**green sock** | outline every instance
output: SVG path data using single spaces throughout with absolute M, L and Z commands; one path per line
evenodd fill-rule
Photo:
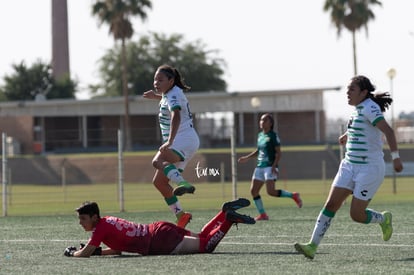
M 262 200 L 261 201 L 261 196 L 256 196 L 258 197 L 253 198 L 254 202 L 258 212 L 260 213 L 258 214 L 262 214 L 265 213 L 265 212 Z
M 280 190 L 280 197 L 283 197 L 292 198 L 293 194 L 291 192 L 284 190 Z

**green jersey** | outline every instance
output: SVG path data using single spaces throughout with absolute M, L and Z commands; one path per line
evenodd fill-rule
M 280 146 L 280 140 L 278 136 L 274 131 L 269 131 L 268 133 L 264 133 L 263 131 L 258 134 L 257 145 L 258 152 L 257 161 L 257 167 L 267 167 L 272 166 L 276 156 L 276 152 L 275 147 Z

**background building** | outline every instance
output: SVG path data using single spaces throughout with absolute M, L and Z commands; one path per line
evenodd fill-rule
M 327 88 L 269 91 L 260 91 L 237 93 L 214 92 L 188 93 L 188 97 L 195 120 L 195 126 L 200 135 L 202 147 L 215 147 L 229 144 L 232 125 L 234 124 L 238 146 L 251 146 L 255 144 L 258 131 L 258 123 L 260 114 L 267 112 L 272 113 L 276 121 L 275 129 L 279 134 L 284 144 L 319 144 L 325 142 L 326 130 L 323 97 L 323 91 L 338 89 L 336 86 Z M 22 154 L 54 152 L 108 151 L 117 149 L 117 131 L 122 128 L 124 111 L 123 97 L 86 100 L 51 100 L 24 102 L 8 102 L 0 103 L 0 130 L 8 135 Z M 134 149 L 153 148 L 159 145 L 161 140 L 158 125 L 158 101 L 148 100 L 141 97 L 130 97 L 130 105 L 132 141 Z

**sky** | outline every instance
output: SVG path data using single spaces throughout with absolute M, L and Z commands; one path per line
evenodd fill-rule
M 324 0 L 261 0 L 257 1 L 235 0 L 173 0 L 152 0 L 153 8 L 148 11 L 148 19 L 144 22 L 137 19 L 132 22 L 136 33 L 132 39 L 138 40 L 139 35 L 154 32 L 168 34 L 182 34 L 186 42 L 201 40 L 208 49 L 218 50 L 218 56 L 227 62 L 225 77 L 229 92 L 335 87 L 342 86 L 342 90 L 325 92 L 324 103 L 328 118 L 347 118 L 352 108 L 347 105 L 346 88 L 353 74 L 352 45 L 351 35 L 345 28 L 339 37 L 327 14 L 323 10 Z M 367 75 L 376 86 L 378 91 L 391 91 L 394 99 L 394 114 L 414 112 L 414 21 L 412 16 L 414 1 L 400 0 L 382 0 L 383 6 L 373 8 L 376 18 L 368 24 L 368 35 L 364 28 L 357 33 L 358 74 Z M 0 29 L 2 40 L 0 55 L 0 85 L 3 85 L 3 78 L 13 72 L 12 65 L 23 61 L 29 66 L 37 60 L 50 63 L 51 57 L 51 0 L 15 0 L 3 2 L 0 12 Z M 81 92 L 76 95 L 80 99 L 88 99 L 87 86 L 98 83 L 98 61 L 114 43 L 106 25 L 99 26 L 96 18 L 91 15 L 92 0 L 68 0 L 69 43 L 71 77 L 78 81 Z M 391 67 L 397 71 L 392 82 L 386 74 Z

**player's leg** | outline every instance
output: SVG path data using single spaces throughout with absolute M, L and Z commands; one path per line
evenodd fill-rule
M 313 259 L 316 252 L 317 248 L 329 227 L 336 213 L 343 204 L 347 197 L 352 194 L 355 187 L 354 174 L 354 167 L 352 164 L 342 161 L 332 184 L 330 192 L 323 208 L 317 217 L 311 239 L 308 243 L 295 243 L 295 247 L 297 251 L 303 254 L 308 258 Z
M 392 214 L 387 211 L 381 212 L 368 208 L 369 203 L 374 196 L 381 184 L 382 183 L 385 171 L 385 166 L 380 164 L 368 166 L 358 174 L 356 185 L 354 191 L 354 196 L 351 203 L 350 211 L 350 215 L 353 220 L 357 222 L 366 224 L 375 223 L 379 224 L 382 230 L 384 240 L 387 241 L 391 238 L 393 232 L 392 223 Z
M 171 253 L 172 254 L 192 254 L 199 253 L 200 247 L 200 239 L 199 237 L 189 236 L 184 236 L 184 238 L 183 239 Z
M 254 224 L 255 220 L 249 216 L 243 215 L 238 213 L 233 210 L 229 210 L 225 212 L 221 211 L 213 220 L 213 224 L 216 226 L 208 226 L 203 229 L 205 229 L 202 235 L 200 235 L 200 242 L 199 253 L 209 253 L 213 252 L 219 243 L 224 237 L 227 233 L 233 224 L 241 223 L 250 224 Z M 210 232 L 207 232 L 207 228 L 211 228 Z M 223 213 L 225 214 L 223 218 Z
M 183 156 L 181 156 L 171 149 L 166 149 L 166 150 L 162 152 L 158 151 L 156 155 L 154 157 L 152 163 L 154 167 L 158 170 L 162 171 L 167 178 L 173 182 L 178 184 L 180 181 L 184 181 L 184 180 L 181 174 L 177 168 L 175 167 L 174 163 L 177 163 L 183 160 Z
M 180 161 L 174 163 L 179 172 L 183 171 L 189 161 L 193 158 L 197 151 L 199 147 L 199 139 L 197 134 L 195 131 L 191 131 L 176 137 L 170 149 L 180 156 Z M 180 196 L 186 193 L 194 193 L 195 187 L 183 178 L 180 173 L 180 177 L 178 177 L 174 180 L 177 185 L 173 191 L 174 195 Z M 172 175 L 178 171 L 173 169 L 173 173 L 170 171 L 165 171 L 165 173 L 172 173 Z
M 259 215 L 254 219 L 258 221 L 261 220 L 268 220 L 269 218 L 265 211 L 263 202 L 259 192 L 264 184 L 264 181 L 254 178 L 251 183 L 250 190 L 251 194 L 253 198 L 253 201 L 257 210 L 259 214 Z
M 225 219 L 225 213 L 229 211 L 233 211 L 246 207 L 250 205 L 250 201 L 244 198 L 240 198 L 235 200 L 227 202 L 222 205 L 222 210 L 206 224 L 204 226 L 201 230 L 199 234 L 200 237 L 204 237 L 215 228 L 219 226 Z
M 172 212 L 176 216 L 177 220 L 177 226 L 184 228 L 188 224 L 192 217 L 190 213 L 184 211 L 177 197 L 173 193 L 173 189 L 169 183 L 169 179 L 160 170 L 156 170 L 153 180 L 153 185 L 157 188 L 164 198 L 165 201 Z
M 308 258 L 313 259 L 317 249 L 326 232 L 327 232 L 336 213 L 342 205 L 345 200 L 352 192 L 352 191 L 348 189 L 335 186 L 332 186 L 330 193 L 324 207 L 319 214 L 316 220 L 313 232 L 310 241 L 307 243 L 295 243 L 295 249 L 299 252 L 303 254 Z
M 267 193 L 271 196 L 285 198 L 292 198 L 300 209 L 302 206 L 302 201 L 300 197 L 300 194 L 296 192 L 291 192 L 286 190 L 280 189 L 276 189 L 276 182 L 278 178 L 278 175 L 273 173 L 272 168 L 273 167 L 268 167 L 264 168 L 264 176 L 266 185 L 266 189 Z

